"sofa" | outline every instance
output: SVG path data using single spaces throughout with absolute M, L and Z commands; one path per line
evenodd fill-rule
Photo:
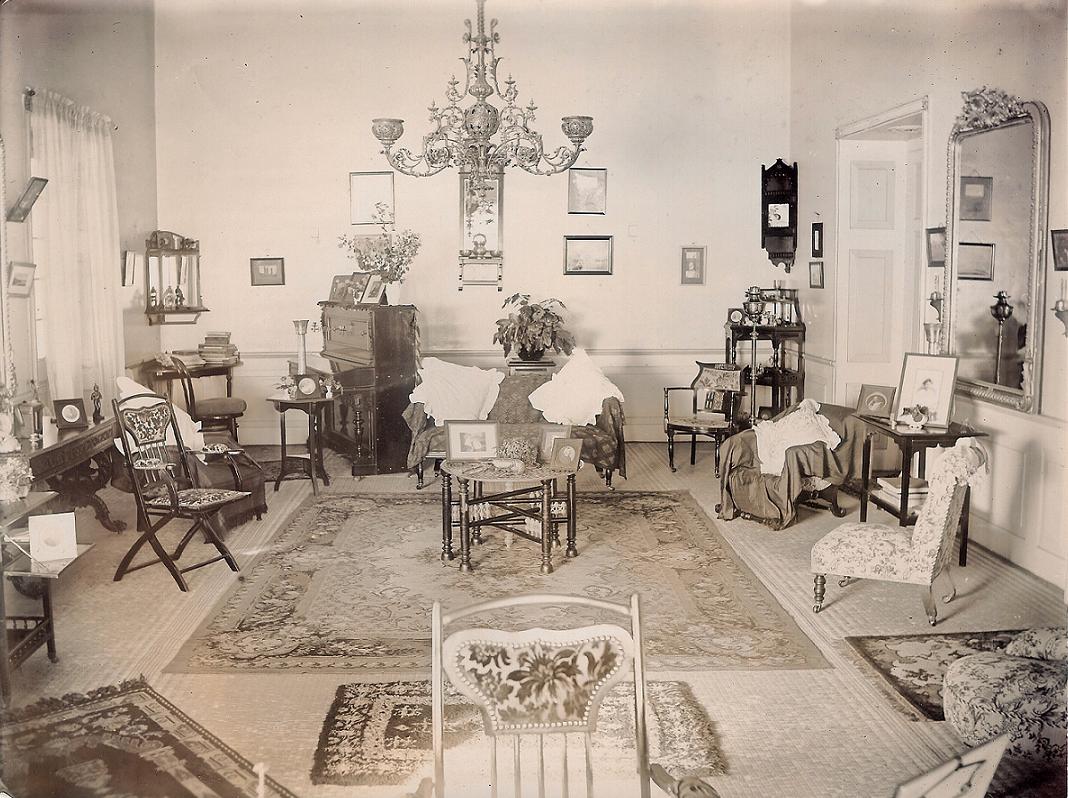
M 593 465 L 604 478 L 606 486 L 611 489 L 614 473 L 626 477 L 625 445 L 623 432 L 624 418 L 622 404 L 616 397 L 607 397 L 593 425 L 572 426 L 572 436 L 583 440 L 582 459 Z M 500 438 L 518 437 L 527 439 L 536 446 L 540 439 L 538 424 L 547 423 L 542 412 L 531 406 L 528 395 L 551 378 L 549 374 L 517 374 L 504 377 L 500 384 L 498 396 L 487 418 L 501 425 Z M 445 437 L 444 426 L 435 424 L 427 415 L 421 402 L 410 403 L 403 416 L 413 434 L 407 460 L 407 467 L 418 476 L 417 488 L 424 487 L 424 464 L 427 459 L 442 460 L 445 456 Z

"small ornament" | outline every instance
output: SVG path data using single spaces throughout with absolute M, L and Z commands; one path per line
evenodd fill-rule
M 148 305 L 151 309 L 157 307 L 158 299 L 157 288 L 153 287 L 149 289 L 148 298 Z
M 94 384 L 92 393 L 89 395 L 93 404 L 93 410 L 92 419 L 94 424 L 99 424 L 104 419 L 101 410 L 101 406 L 102 394 L 98 384 Z
M 175 290 L 175 301 L 176 307 L 180 308 L 185 306 L 185 297 L 183 292 L 180 286 Z
M 168 286 L 164 292 L 163 297 L 163 307 L 167 309 L 174 309 L 176 300 L 175 293 L 172 287 Z

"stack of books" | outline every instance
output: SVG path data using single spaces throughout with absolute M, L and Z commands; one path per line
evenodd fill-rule
M 230 343 L 230 332 L 210 331 L 205 334 L 205 341 L 198 346 L 198 353 L 205 363 L 216 365 L 229 365 L 239 362 L 239 353 L 237 347 Z
M 909 486 L 908 511 L 917 513 L 926 500 L 929 490 L 929 485 L 927 480 L 917 477 L 910 477 Z M 900 505 L 901 495 L 901 477 L 878 477 L 876 481 L 878 491 L 882 498 L 896 505 Z

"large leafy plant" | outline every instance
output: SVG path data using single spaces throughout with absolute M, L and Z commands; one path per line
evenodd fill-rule
M 513 308 L 508 316 L 497 320 L 497 329 L 492 342 L 502 344 L 506 357 L 514 349 L 534 355 L 547 349 L 571 354 L 575 343 L 574 336 L 564 326 L 564 319 L 556 309 L 564 310 L 566 305 L 554 298 L 531 302 L 530 295 L 516 293 L 504 301 L 502 308 Z

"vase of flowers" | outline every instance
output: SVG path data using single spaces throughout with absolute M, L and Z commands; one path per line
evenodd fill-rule
M 23 498 L 28 494 L 32 480 L 32 472 L 27 458 L 19 454 L 7 454 L 0 457 L 0 503 L 8 503 L 17 501 Z
M 506 299 L 501 308 L 513 308 L 509 315 L 496 321 L 497 329 L 492 342 L 502 344 L 506 358 L 514 347 L 520 360 L 539 361 L 546 350 L 571 354 L 574 347 L 574 337 L 564 326 L 563 316 L 555 309 L 565 309 L 564 304 L 555 298 L 531 302 L 530 295 L 517 293 Z
M 360 271 L 380 275 L 387 288 L 382 296 L 388 296 L 389 285 L 398 285 L 403 282 L 421 245 L 420 235 L 411 230 L 397 231 L 393 216 L 386 204 L 378 202 L 373 217 L 382 231 L 375 235 L 340 235 L 338 247 L 349 251 L 348 257 L 355 260 Z
M 902 409 L 902 413 L 906 424 L 910 429 L 922 429 L 930 419 L 929 410 L 926 406 L 918 404 L 912 407 L 907 407 Z

